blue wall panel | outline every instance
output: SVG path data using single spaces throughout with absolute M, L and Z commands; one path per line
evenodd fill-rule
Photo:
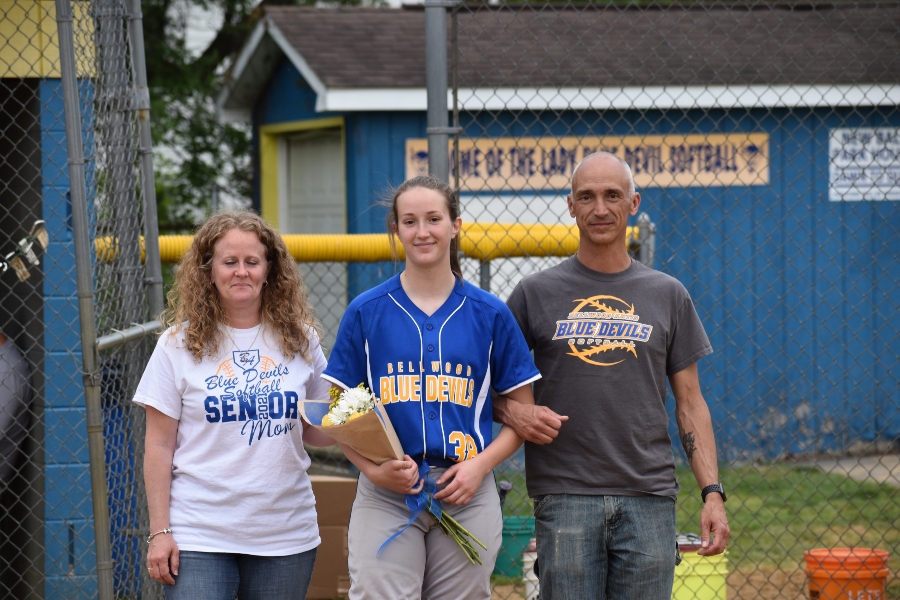
M 91 501 L 89 463 L 72 463 L 62 464 L 48 464 L 45 469 L 48 484 L 45 490 L 45 499 L 48 509 L 48 520 L 90 519 L 92 515 L 92 506 Z M 71 448 L 65 453 L 72 456 Z
M 46 598 L 58 598 L 62 600 L 97 598 L 97 583 L 94 571 L 94 543 L 95 539 L 92 521 L 81 519 L 49 520 L 45 523 L 46 581 Z
M 41 83 L 42 213 L 52 242 L 43 256 L 44 294 L 46 404 L 45 417 L 45 478 L 44 485 L 46 598 L 50 600 L 96 597 L 95 561 L 90 481 L 86 447 L 87 432 L 84 417 L 84 397 L 81 376 L 80 330 L 75 281 L 74 249 L 71 231 L 71 208 L 68 197 L 69 184 L 61 86 L 59 80 L 46 80 Z
M 73 435 L 66 439 L 53 435 L 46 438 L 44 447 L 48 469 L 54 465 L 89 465 L 89 455 L 88 446 L 80 436 Z M 70 409 L 50 408 L 45 412 L 45 426 L 48 431 L 59 432 L 65 431 L 80 432 L 86 431 L 86 414 L 85 409 L 79 407 Z
M 80 376 L 76 377 L 72 374 L 79 374 L 81 369 L 80 354 L 74 355 L 65 351 L 58 351 L 54 352 L 48 351 L 45 356 L 46 387 L 45 400 L 47 408 L 57 408 L 84 407 L 83 386 Z
M 336 116 L 336 113 L 319 113 L 315 112 L 316 94 L 299 72 L 287 59 L 283 58 L 263 92 L 254 113 L 254 120 L 256 125 L 268 125 L 301 120 L 318 119 Z
M 387 208 L 379 205 L 380 201 L 389 199 L 389 191 L 403 182 L 406 174 L 405 145 L 407 138 L 425 138 L 426 119 L 424 113 L 414 112 L 395 113 L 373 112 L 347 114 L 347 163 L 348 233 L 385 233 Z M 402 264 L 389 262 L 370 264 L 350 264 L 348 272 L 349 277 L 348 294 L 350 299 L 392 276 L 402 268 Z
M 44 316 L 46 329 L 45 334 L 45 346 L 48 352 L 69 351 L 80 347 L 80 330 L 78 304 L 77 298 L 73 296 L 60 296 L 54 295 L 45 297 Z M 72 373 L 67 373 L 68 378 L 77 377 L 80 381 L 80 376 Z

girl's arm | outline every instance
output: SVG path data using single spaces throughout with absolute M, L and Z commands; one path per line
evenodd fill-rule
M 313 362 L 313 381 L 306 389 L 306 398 L 324 400 L 329 398 L 328 389 L 335 387 L 321 377 L 322 373 L 328 365 L 315 331 L 311 333 L 315 342 Z M 299 420 L 302 424 L 302 443 L 317 447 L 333 446 L 335 442 L 331 437 L 312 426 L 300 417 Z
M 483 478 L 502 462 L 514 453 L 524 441 L 510 426 L 503 425 L 496 438 L 479 454 L 472 458 L 456 464 L 447 469 L 436 482 L 439 485 L 449 482 L 445 488 L 434 495 L 435 499 L 461 505 L 467 504 L 473 499 L 482 482 Z M 534 405 L 534 398 L 531 384 L 527 384 L 513 390 L 505 395 L 509 400 L 525 404 Z
M 418 465 L 409 455 L 404 455 L 403 460 L 391 460 L 379 465 L 364 457 L 345 444 L 337 443 L 347 458 L 376 485 L 389 489 L 400 494 L 415 494 L 421 491 L 424 481 L 420 479 Z

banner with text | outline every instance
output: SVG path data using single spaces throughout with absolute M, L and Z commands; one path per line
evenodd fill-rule
M 575 165 L 586 156 L 597 151 L 608 151 L 624 159 L 631 166 L 637 188 L 654 187 L 698 187 L 767 185 L 769 181 L 769 135 L 763 133 L 711 134 L 586 137 L 497 138 L 463 139 L 459 140 L 460 162 L 460 188 L 467 191 L 494 190 L 563 190 L 568 188 Z M 406 143 L 406 178 L 428 173 L 427 139 L 408 139 Z M 455 174 L 455 165 L 451 165 L 451 179 Z

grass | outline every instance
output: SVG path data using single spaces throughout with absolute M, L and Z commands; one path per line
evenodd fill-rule
M 895 573 L 900 565 L 900 491 L 890 486 L 856 482 L 844 476 L 824 473 L 820 469 L 775 465 L 753 465 L 721 469 L 720 475 L 729 497 L 726 505 L 732 535 L 729 543 L 728 560 L 737 568 L 756 568 L 761 566 L 784 569 L 803 568 L 803 552 L 810 549 L 843 546 L 858 546 L 882 549 L 891 552 L 891 568 Z M 688 469 L 678 469 L 677 476 L 683 487 L 678 499 L 678 527 L 681 532 L 698 532 L 701 503 L 695 482 Z
M 820 469 L 780 465 L 750 465 L 737 467 L 721 467 L 720 476 L 728 494 L 727 510 L 731 532 L 727 558 L 733 568 L 744 570 L 764 568 L 791 570 L 804 568 L 803 552 L 810 549 L 843 546 L 858 546 L 887 550 L 891 555 L 889 567 L 893 573 L 900 573 L 900 490 L 886 485 L 857 482 L 843 476 L 824 473 Z M 701 502 L 697 485 L 689 469 L 680 467 L 675 474 L 682 487 L 677 510 L 678 531 L 699 533 Z M 527 496 L 523 473 L 497 470 L 497 480 L 507 480 L 514 485 L 504 501 L 503 516 L 528 516 L 532 514 L 532 502 Z
M 525 481 L 525 477 L 523 472 L 514 470 L 504 470 L 496 469 L 495 474 L 497 482 L 506 481 L 512 484 L 512 488 L 508 493 L 503 503 L 503 516 L 533 516 L 533 502 L 528 496 Z

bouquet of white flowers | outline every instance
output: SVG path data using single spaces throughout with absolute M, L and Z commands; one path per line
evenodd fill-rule
M 322 425 L 327 426 L 344 424 L 357 418 L 373 410 L 375 405 L 376 398 L 362 383 L 356 387 L 341 392 L 334 387 L 328 391 L 333 400 L 329 406 L 329 411 L 322 419 Z

